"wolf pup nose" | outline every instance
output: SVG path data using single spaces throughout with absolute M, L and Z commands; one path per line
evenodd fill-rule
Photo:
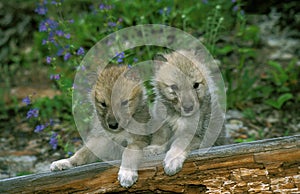
M 193 104 L 184 104 L 183 107 L 184 112 L 188 113 L 192 111 L 194 107 Z
M 108 127 L 113 130 L 118 129 L 119 125 L 117 121 L 115 120 L 108 120 Z

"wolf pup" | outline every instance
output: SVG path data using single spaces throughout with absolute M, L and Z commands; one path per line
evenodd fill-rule
M 140 78 L 137 71 L 132 70 L 125 66 L 111 66 L 103 70 L 98 77 L 97 81 L 91 92 L 91 99 L 95 106 L 96 113 L 94 115 L 94 121 L 91 132 L 88 136 L 84 146 L 71 157 L 53 162 L 50 167 L 51 171 L 67 169 L 72 167 L 97 161 L 98 158 L 105 161 L 121 159 L 121 165 L 118 174 L 118 180 L 123 187 L 130 187 L 137 181 L 138 177 L 137 171 L 143 155 L 142 149 L 149 144 L 149 136 L 141 135 L 137 133 L 131 133 L 130 130 L 124 129 L 130 121 L 127 119 L 134 119 L 139 122 L 146 122 L 149 118 L 149 114 L 143 86 L 140 82 Z M 145 129 L 133 129 L 136 131 Z M 119 117 L 114 116 L 119 114 Z
M 215 88 L 210 73 L 210 71 L 200 62 L 195 63 L 196 57 L 196 53 L 189 51 L 179 51 L 168 54 L 162 56 L 164 61 L 157 63 L 155 69 L 155 74 L 153 79 L 153 83 L 156 95 L 154 110 L 156 117 L 160 117 L 160 113 L 162 109 L 161 103 L 167 111 L 166 126 L 153 134 L 151 145 L 145 148 L 145 153 L 148 152 L 156 154 L 167 152 L 163 162 L 165 174 L 173 175 L 180 171 L 185 160 L 190 150 L 198 149 L 208 127 L 212 109 L 211 98 L 213 97 L 209 90 L 209 87 Z M 224 144 L 224 125 L 219 139 L 217 139 L 216 144 Z

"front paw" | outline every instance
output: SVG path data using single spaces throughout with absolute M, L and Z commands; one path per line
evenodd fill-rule
M 167 157 L 165 158 L 163 163 L 164 167 L 164 170 L 166 174 L 170 176 L 174 175 L 179 172 L 182 168 L 183 164 L 185 160 L 185 156 L 184 155 L 180 155 L 176 157 Z
M 61 159 L 63 160 L 59 160 L 51 163 L 53 164 L 50 165 L 50 170 L 52 171 L 56 171 L 68 169 L 73 167 L 74 166 L 70 163 L 69 159 Z
M 144 155 L 144 156 L 148 157 L 157 155 L 161 154 L 165 152 L 165 146 L 161 145 L 162 146 L 158 145 L 151 145 L 149 146 L 148 146 L 143 149 Z
M 118 179 L 120 183 L 120 185 L 126 188 L 127 188 L 131 186 L 136 182 L 138 178 L 138 174 L 136 170 L 129 169 L 125 169 L 121 167 L 120 168 L 118 175 Z

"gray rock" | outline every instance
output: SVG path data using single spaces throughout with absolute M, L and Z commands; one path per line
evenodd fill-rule
M 34 164 L 36 163 L 37 159 L 37 157 L 35 156 L 7 156 L 5 157 L 0 157 L 0 168 L 1 170 L 0 175 L 1 173 L 0 177 L 7 178 L 5 175 L 7 175 L 10 177 L 16 176 L 19 174 L 28 173 L 32 172 L 34 168 Z

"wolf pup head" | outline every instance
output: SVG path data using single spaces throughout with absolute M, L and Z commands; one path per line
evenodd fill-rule
M 170 106 L 177 112 L 183 116 L 189 116 L 194 114 L 198 110 L 201 105 L 201 103 L 208 92 L 208 87 L 203 73 L 199 67 L 191 59 L 192 53 L 181 51 L 183 52 L 175 52 L 168 54 L 163 55 L 164 61 L 157 62 L 155 67 L 156 71 L 154 78 L 154 83 L 158 97 L 162 99 L 162 101 Z
M 118 132 L 124 128 L 132 116 L 143 99 L 143 91 L 142 87 L 139 83 L 139 79 L 138 75 L 132 75 L 129 73 L 130 69 L 126 66 L 116 67 L 118 66 L 113 66 L 103 70 L 98 77 L 97 83 L 94 88 L 95 102 L 96 110 L 98 117 L 104 128 L 112 132 Z

